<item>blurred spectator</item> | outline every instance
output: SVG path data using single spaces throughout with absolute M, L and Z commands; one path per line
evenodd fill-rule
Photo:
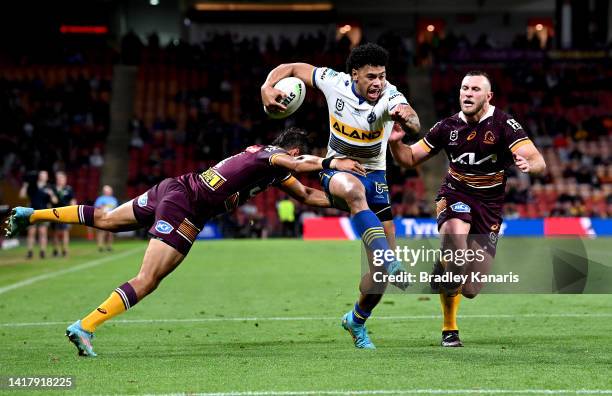
M 76 205 L 76 201 L 72 187 L 67 184 L 67 177 L 65 172 L 59 171 L 55 173 L 55 182 L 54 191 L 58 201 L 52 207 L 62 207 L 72 205 Z M 70 224 L 51 223 L 51 228 L 53 232 L 53 257 L 57 257 L 61 253 L 62 257 L 67 256 L 69 248 L 69 233 L 71 226 Z
M 289 197 L 285 196 L 277 202 L 277 210 L 279 219 L 281 223 L 281 235 L 284 237 L 289 237 L 291 238 L 296 236 L 295 223 L 295 205 Z
M 105 185 L 102 190 L 103 194 L 97 198 L 94 204 L 94 207 L 102 210 L 105 212 L 110 212 L 118 206 L 118 201 L 113 195 L 113 190 L 111 186 Z M 110 231 L 97 230 L 97 244 L 99 252 L 112 251 L 113 233 L 109 232 Z
M 516 219 L 520 217 L 520 213 L 518 211 L 517 207 L 514 203 L 510 202 L 511 203 L 506 203 L 504 206 L 504 213 L 503 217 L 508 220 L 512 219 Z
M 95 147 L 92 153 L 89 158 L 89 164 L 94 167 L 96 168 L 100 168 L 102 167 L 104 163 L 104 159 L 98 147 Z
M 52 204 L 58 204 L 58 199 L 48 181 L 48 171 L 43 170 L 38 172 L 34 181 L 28 181 L 24 182 L 19 194 L 20 198 L 28 198 L 30 202 L 29 206 L 35 210 L 50 208 Z M 48 221 L 31 226 L 27 230 L 27 258 L 30 259 L 33 257 L 33 250 L 37 234 L 38 233 L 39 250 L 40 258 L 44 259 L 46 255 L 47 241 Z

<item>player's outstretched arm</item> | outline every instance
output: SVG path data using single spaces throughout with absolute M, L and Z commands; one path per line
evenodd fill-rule
M 542 173 L 546 168 L 546 164 L 542 155 L 532 143 L 530 143 L 521 146 L 513 152 L 515 164 L 522 173 L 538 174 Z
M 421 127 L 419 118 L 415 110 L 408 104 L 399 104 L 394 107 L 390 113 L 391 119 L 401 124 L 403 129 L 412 131 L 413 133 L 418 134 Z
M 279 188 L 301 203 L 311 206 L 318 207 L 331 207 L 331 204 L 327 196 L 323 191 L 305 186 L 294 177 L 290 177 L 289 179 L 282 183 Z
M 287 107 L 277 102 L 282 98 L 286 97 L 285 93 L 273 87 L 280 80 L 287 77 L 297 77 L 310 87 L 313 87 L 312 80 L 312 76 L 315 66 L 305 63 L 291 63 L 289 64 L 282 64 L 278 66 L 269 73 L 266 80 L 261 87 L 261 95 L 263 104 L 268 110 L 275 111 L 285 111 Z
M 278 155 L 272 158 L 273 165 L 284 168 L 295 173 L 301 173 L 317 171 L 325 169 L 331 169 L 343 171 L 350 171 L 365 176 L 365 170 L 359 162 L 346 158 L 333 158 L 323 159 L 323 158 L 311 155 L 302 155 L 297 157 L 293 157 L 289 155 Z
M 402 139 L 405 133 L 401 125 L 397 121 L 394 125 L 392 132 L 389 139 L 389 146 L 393 157 L 398 164 L 403 167 L 408 168 L 414 167 L 430 158 L 432 155 L 421 146 L 418 142 L 410 146 L 403 143 Z

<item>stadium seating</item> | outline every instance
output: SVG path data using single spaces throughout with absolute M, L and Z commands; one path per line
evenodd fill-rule
M 295 44 L 284 38 L 263 43 L 255 39 L 237 39 L 228 34 L 215 34 L 198 45 L 172 44 L 166 48 L 155 46 L 137 47 L 129 62 L 138 64 L 133 120 L 130 126 L 131 140 L 127 194 L 134 197 L 165 177 L 203 169 L 251 144 L 269 142 L 277 131 L 290 124 L 305 125 L 314 137 L 314 153 L 322 154 L 327 141 L 327 111 L 323 97 L 312 92 L 300 111 L 286 123 L 267 119 L 261 110 L 259 87 L 269 70 L 280 63 L 307 59 L 317 65 L 329 65 L 342 71 L 349 48 L 346 41 L 328 42 L 323 34 L 303 36 Z M 457 111 L 458 80 L 469 69 L 483 69 L 492 76 L 496 94 L 493 103 L 515 115 L 530 133 L 548 163 L 547 175 L 529 179 L 509 171 L 507 215 L 511 216 L 538 217 L 554 215 L 612 216 L 612 117 L 608 110 L 612 105 L 612 93 L 606 89 L 612 78 L 612 70 L 597 61 L 548 60 L 528 69 L 514 63 L 455 63 L 448 61 L 449 54 L 433 54 L 436 64 L 430 68 L 436 114 L 440 119 Z M 100 169 L 90 165 L 89 158 L 95 148 L 103 154 L 108 133 L 110 85 L 112 74 L 112 54 L 107 53 L 102 64 L 19 66 L 3 67 L 0 73 L 1 107 L 6 127 L 0 134 L 4 163 L 0 171 L 17 185 L 28 171 L 41 168 L 65 169 L 80 201 L 92 201 L 98 194 Z M 393 172 L 388 175 L 396 216 L 429 216 L 432 196 L 427 196 L 419 172 Z M 400 73 L 389 77 L 403 92 L 409 92 L 405 72 L 410 55 L 392 35 L 382 36 L 393 54 L 390 70 Z M 253 200 L 259 214 L 267 218 L 267 227 L 274 230 L 277 224 L 275 203 L 283 194 L 271 188 Z M 319 186 L 316 176 L 300 177 L 306 185 Z M 327 214 L 340 214 L 336 211 L 318 211 Z M 235 219 L 243 221 L 239 212 Z
M 77 199 L 82 202 L 92 202 L 99 194 L 100 169 L 90 163 L 90 156 L 96 150 L 103 154 L 109 123 L 109 107 L 112 72 L 112 65 L 70 65 L 3 66 L 0 70 L 0 107 L 4 126 L 0 134 L 0 150 L 4 162 L 1 170 L 3 178 L 15 186 L 19 186 L 28 171 L 34 171 L 38 169 L 65 170 L 68 175 L 68 183 L 74 187 Z

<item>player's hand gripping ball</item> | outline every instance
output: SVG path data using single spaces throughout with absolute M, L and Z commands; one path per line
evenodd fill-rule
M 288 77 L 282 79 L 275 84 L 274 89 L 278 91 L 277 94 L 276 101 L 281 106 L 270 106 L 270 108 L 264 106 L 264 110 L 269 117 L 275 119 L 282 119 L 287 117 L 294 113 L 303 103 L 306 93 L 306 88 L 304 82 L 295 77 Z

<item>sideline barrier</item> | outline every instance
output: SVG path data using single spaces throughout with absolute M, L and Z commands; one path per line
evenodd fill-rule
M 502 223 L 500 234 L 507 236 L 543 236 L 570 235 L 587 237 L 612 236 L 612 219 L 603 219 L 583 217 L 567 217 L 559 218 L 553 217 L 541 219 L 518 219 L 506 220 Z M 337 240 L 350 240 L 359 239 L 352 227 L 349 217 L 320 217 L 305 219 L 303 226 L 304 232 L 303 239 L 308 240 L 318 240 L 322 239 Z M 410 238 L 429 237 L 438 235 L 436 220 L 426 218 L 397 218 L 393 220 L 396 228 L 396 236 L 402 238 Z

